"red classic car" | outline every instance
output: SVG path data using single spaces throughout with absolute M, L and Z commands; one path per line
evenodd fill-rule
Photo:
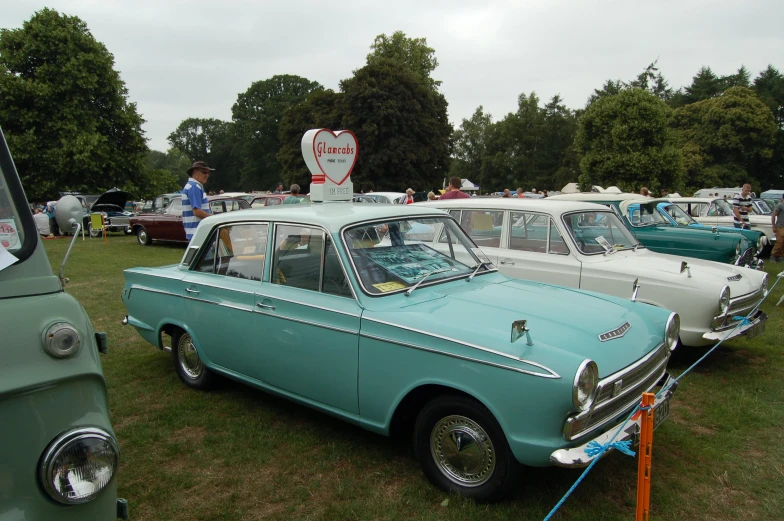
M 153 240 L 187 243 L 182 220 L 182 199 L 173 199 L 163 211 L 143 213 L 131 218 L 130 223 L 132 233 L 136 235 L 139 244 L 145 246 L 151 244 Z M 245 199 L 237 197 L 208 196 L 211 213 L 215 214 L 251 208 L 249 204 Z
M 251 208 L 262 208 L 272 206 L 281 205 L 285 199 L 290 195 L 288 194 L 263 194 L 255 197 L 251 202 Z

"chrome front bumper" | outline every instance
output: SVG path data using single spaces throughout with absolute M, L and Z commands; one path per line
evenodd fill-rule
M 739 336 L 746 335 L 755 336 L 763 331 L 765 327 L 765 321 L 769 318 L 766 314 L 760 310 L 758 310 L 749 321 L 749 323 L 735 329 L 727 328 L 721 331 L 714 331 L 704 334 L 703 338 L 707 340 L 716 341 L 723 339 L 728 340 Z
M 606 432 L 574 448 L 560 449 L 553 452 L 550 457 L 550 463 L 555 466 L 570 468 L 580 468 L 588 465 L 597 457 L 587 455 L 586 449 L 590 442 L 595 442 L 601 445 L 611 442 L 633 440 L 634 445 L 638 445 L 641 420 L 638 412 L 631 419 L 627 420 L 623 426 L 616 425 Z M 676 384 L 661 395 L 657 397 L 654 403 L 654 409 L 663 403 L 669 401 L 677 388 Z M 615 449 L 611 448 L 602 453 L 602 456 L 607 455 Z M 666 386 L 670 379 L 669 375 L 665 375 Z M 616 438 L 612 439 L 617 432 Z

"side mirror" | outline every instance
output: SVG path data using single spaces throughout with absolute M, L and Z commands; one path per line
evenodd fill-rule
M 633 302 L 635 302 L 637 298 L 638 292 L 640 288 L 640 286 L 638 282 L 639 280 L 640 279 L 636 278 L 633 283 L 633 292 L 631 300 Z

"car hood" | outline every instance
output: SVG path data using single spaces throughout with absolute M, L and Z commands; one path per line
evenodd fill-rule
M 399 335 L 426 334 L 432 339 L 412 338 L 413 342 L 426 345 L 447 341 L 458 354 L 477 357 L 489 351 L 500 354 L 496 361 L 509 362 L 503 358 L 525 359 L 552 369 L 562 376 L 571 378 L 575 367 L 585 358 L 595 360 L 602 377 L 629 365 L 662 343 L 665 325 L 670 312 L 659 308 L 599 294 L 505 277 L 496 283 L 481 283 L 478 278 L 468 284 L 463 281 L 418 290 L 436 293 L 425 301 L 393 310 L 365 311 L 362 317 L 394 326 Z M 526 319 L 533 345 L 527 346 L 526 336 L 511 342 L 512 322 Z M 601 342 L 598 335 L 620 328 L 626 321 L 632 326 L 623 337 Z
M 115 188 L 113 188 L 103 194 L 96 200 L 92 203 L 91 208 L 104 205 L 115 205 L 124 209 L 126 203 L 132 196 L 128 193 Z
M 634 274 L 641 274 L 641 284 L 646 276 L 660 281 L 676 283 L 683 287 L 695 287 L 705 291 L 715 284 L 717 295 L 724 285 L 730 286 L 732 296 L 740 296 L 757 290 L 762 283 L 764 273 L 752 269 L 695 258 L 661 254 L 647 250 L 638 250 L 637 252 L 623 251 L 604 257 L 604 262 L 593 264 L 593 268 L 599 265 L 608 272 Z M 680 272 L 683 261 L 687 263 L 691 277 L 685 272 Z

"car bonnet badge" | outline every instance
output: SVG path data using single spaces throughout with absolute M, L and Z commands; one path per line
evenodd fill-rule
M 627 322 L 626 322 L 617 328 L 598 335 L 601 342 L 603 342 L 623 337 L 626 333 L 632 326 Z

